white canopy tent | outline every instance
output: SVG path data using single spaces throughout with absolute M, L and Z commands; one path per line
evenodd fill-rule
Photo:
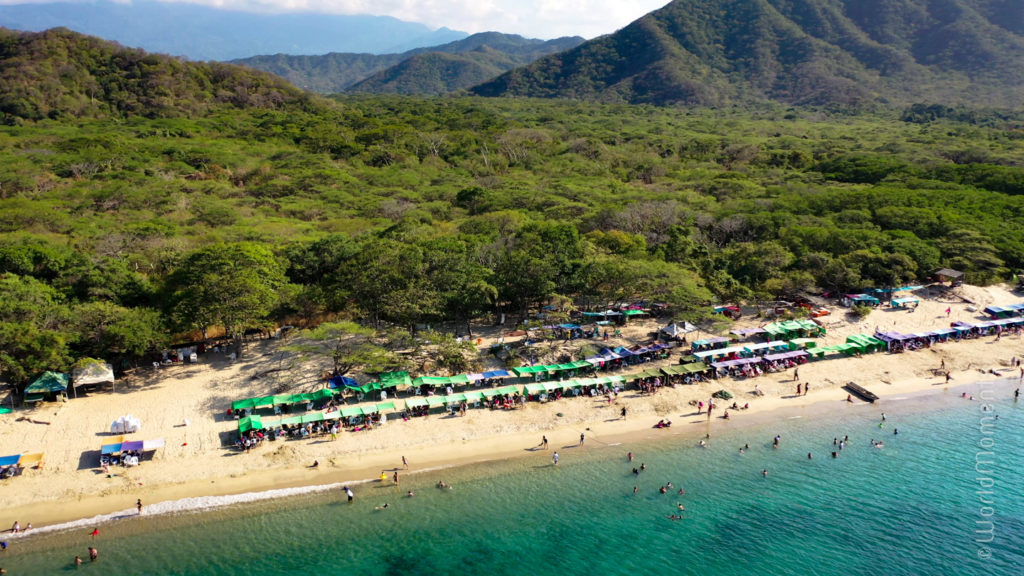
M 660 329 L 660 333 L 672 338 L 676 338 L 695 331 L 698 329 L 688 322 L 685 322 L 681 325 L 677 323 L 672 323 Z
M 113 369 L 111 364 L 98 361 L 88 361 L 75 366 L 72 370 L 72 386 L 77 396 L 76 390 L 80 386 L 96 384 L 111 383 L 113 391 L 115 380 Z

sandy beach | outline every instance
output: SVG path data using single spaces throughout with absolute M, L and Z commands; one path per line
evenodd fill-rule
M 198 364 L 145 369 L 117 384 L 117 391 L 102 390 L 62 403 L 50 403 L 0 416 L 0 455 L 45 451 L 43 469 L 26 469 L 23 475 L 3 481 L 0 502 L 4 511 L 0 523 L 41 526 L 133 508 L 136 498 L 148 504 L 197 496 L 236 494 L 286 487 L 368 480 L 401 466 L 403 456 L 409 459 L 411 471 L 532 454 L 544 434 L 554 448 L 577 443 L 581 430 L 595 438 L 648 434 L 658 419 L 671 418 L 674 430 L 708 433 L 754 416 L 767 417 L 778 409 L 846 401 L 847 393 L 839 387 L 853 379 L 881 396 L 880 411 L 887 397 L 1019 374 L 1010 359 L 1024 355 L 1019 335 L 938 344 L 924 350 L 895 354 L 878 353 L 856 358 L 828 358 L 800 366 L 798 382 L 791 371 L 745 380 L 721 379 L 695 386 L 676 386 L 647 397 L 627 389 L 611 406 L 602 398 L 568 398 L 545 404 L 532 402 L 516 411 L 469 410 L 465 417 L 433 415 L 404 422 L 399 419 L 371 431 L 303 440 L 269 442 L 244 454 L 230 447 L 238 422 L 224 415 L 233 400 L 271 394 L 280 382 L 268 377 L 253 378 L 282 363 L 281 341 L 269 340 L 251 343 L 242 359 L 232 362 L 215 352 L 202 357 Z M 881 308 L 857 323 L 836 306 L 823 320 L 829 330 L 822 345 L 844 342 L 848 334 L 884 331 L 921 332 L 943 327 L 956 320 L 982 320 L 981 308 L 1021 300 L 1004 286 L 981 288 L 964 285 L 953 292 L 919 291 L 920 305 L 914 312 Z M 112 467 L 110 477 L 99 468 L 99 446 L 109 437 L 110 422 L 128 413 L 140 419 L 143 427 L 131 439 L 163 438 L 167 444 L 150 460 L 135 468 Z M 732 413 L 730 421 L 697 414 L 690 401 L 707 399 L 720 388 L 731 391 L 740 405 L 749 402 L 751 409 Z M 615 344 L 645 343 L 658 322 L 632 322 Z M 502 334 L 494 328 L 481 334 L 484 350 Z M 767 321 L 746 316 L 733 327 L 761 326 Z M 314 379 L 294 391 L 309 391 L 323 386 Z M 796 384 L 810 382 L 809 394 L 796 396 Z M 948 385 L 939 367 L 942 362 L 953 378 Z M 766 393 L 762 398 L 752 394 L 755 383 Z M 318 374 L 323 367 L 307 366 L 309 374 Z M 660 366 L 677 363 L 677 352 Z M 621 407 L 627 407 L 627 419 L 620 418 Z

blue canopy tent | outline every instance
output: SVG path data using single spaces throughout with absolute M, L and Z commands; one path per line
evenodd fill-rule
M 359 386 L 356 380 L 345 376 L 334 376 L 328 380 L 330 388 L 338 389 L 341 388 L 358 388 Z
M 21 456 L 22 455 L 18 454 L 17 455 L 7 456 L 0 457 L 0 467 L 4 467 L 16 465 L 19 461 Z

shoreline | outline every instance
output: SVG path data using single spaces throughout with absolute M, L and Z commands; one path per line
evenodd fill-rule
M 617 419 L 572 424 L 543 430 L 527 430 L 441 445 L 377 452 L 363 456 L 358 466 L 312 469 L 308 467 L 288 467 L 257 470 L 238 476 L 210 477 L 141 489 L 122 497 L 110 495 L 81 495 L 73 499 L 37 502 L 6 509 L 7 518 L 32 520 L 34 527 L 32 532 L 3 536 L 10 540 L 86 527 L 138 517 L 129 498 L 141 498 L 146 504 L 146 517 L 217 508 L 237 504 L 338 489 L 345 485 L 358 486 L 378 482 L 380 471 L 401 471 L 407 476 L 513 458 L 522 458 L 576 448 L 582 425 L 591 446 L 585 449 L 604 449 L 646 441 L 661 442 L 654 437 L 664 435 L 664 441 L 699 438 L 724 427 L 754 427 L 779 418 L 824 418 L 834 410 L 882 408 L 889 401 L 928 397 L 965 390 L 986 382 L 1008 390 L 1020 385 L 1016 377 L 998 376 L 979 372 L 977 378 L 969 382 L 937 383 L 924 378 L 908 378 L 874 386 L 886 386 L 878 403 L 871 404 L 858 400 L 847 403 L 844 390 L 833 387 L 818 389 L 798 398 L 779 396 L 763 398 L 728 421 L 716 416 L 709 421 L 688 406 L 678 406 L 682 413 L 671 417 L 674 426 L 668 430 L 653 429 L 653 422 L 639 417 L 624 421 Z M 416 467 L 404 472 L 400 465 L 402 454 L 410 454 Z M 539 450 L 536 443 L 542 433 L 551 439 L 551 449 Z M 593 448 L 594 441 L 603 445 Z
M 0 496 L 0 525 L 11 526 L 15 520 L 40 527 L 112 515 L 134 515 L 137 498 L 155 515 L 165 503 L 214 498 L 376 480 L 384 470 L 389 476 L 407 456 L 412 472 L 535 455 L 550 460 L 550 455 L 533 454 L 543 435 L 569 459 L 582 431 L 588 436 L 585 451 L 601 448 L 603 442 L 692 438 L 789 414 L 815 419 L 833 413 L 829 403 L 863 409 L 862 401 L 846 405 L 847 392 L 840 387 L 851 380 L 880 395 L 882 408 L 892 399 L 918 391 L 955 389 L 967 384 L 1002 379 L 1018 383 L 1017 358 L 1024 357 L 1024 337 L 1012 334 L 936 344 L 924 350 L 814 360 L 791 369 L 750 379 L 722 379 L 661 389 L 653 396 L 626 389 L 610 404 L 600 397 L 570 397 L 546 403 L 532 402 L 513 411 L 472 408 L 463 416 L 432 415 L 404 421 L 394 420 L 367 432 L 346 432 L 335 441 L 325 437 L 267 442 L 245 454 L 230 447 L 239 423 L 224 413 L 233 400 L 322 387 L 322 367 L 314 361 L 298 361 L 278 340 L 254 342 L 237 362 L 211 352 L 196 364 L 141 370 L 118 384 L 116 391 L 88 393 L 68 402 L 45 404 L 0 417 L 0 454 L 45 452 L 45 466 L 4 481 Z M 884 329 L 909 333 L 926 332 L 955 321 L 978 321 L 980 306 L 1020 300 L 1005 286 L 983 287 L 963 286 L 955 298 L 925 289 L 915 312 L 883 308 L 862 319 L 840 314 L 823 317 L 828 333 L 817 341 L 819 346 L 840 344 L 850 335 Z M 100 471 L 99 446 L 110 438 L 110 422 L 132 413 L 143 423 L 133 440 L 165 439 L 165 444 L 140 466 Z M 749 402 L 750 410 L 730 411 L 730 421 L 722 420 L 720 408 L 710 422 L 692 406 L 724 388 L 740 406 Z M 646 342 L 660 323 L 650 320 L 628 324 L 609 344 L 629 346 Z M 579 343 L 551 342 L 536 350 L 539 362 L 579 353 Z M 502 338 L 502 327 L 480 329 L 482 352 Z M 670 430 L 652 430 L 656 422 L 667 417 L 675 423 Z M 750 318 L 731 324 L 736 328 L 756 326 L 761 319 Z M 476 368 L 491 367 L 494 359 L 481 352 Z M 296 369 L 285 378 L 276 368 L 295 361 Z M 645 365 L 654 369 L 676 363 L 674 357 Z M 810 383 L 810 393 L 796 395 L 797 385 Z M 620 418 L 621 408 L 627 408 L 628 420 Z M 947 383 L 943 374 L 951 371 L 954 379 Z M 756 384 L 765 396 L 753 395 Z M 405 391 L 394 401 L 409 398 Z

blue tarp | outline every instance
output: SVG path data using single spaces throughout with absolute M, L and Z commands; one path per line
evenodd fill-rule
M 336 376 L 329 379 L 329 387 L 332 388 L 343 388 L 341 387 L 358 388 L 359 387 L 358 383 L 353 379 L 348 377 L 342 376 Z
M 108 454 L 112 454 L 116 453 L 121 452 L 122 444 L 118 443 L 119 444 L 114 444 L 106 445 L 102 446 L 101 450 L 101 454 L 105 455 Z
M 504 370 L 498 370 L 496 371 L 489 371 L 482 374 L 484 378 L 500 378 L 509 377 L 512 375 L 508 371 Z
M 15 465 L 19 462 L 21 455 L 19 454 L 17 455 L 0 457 L 0 466 L 10 466 Z

